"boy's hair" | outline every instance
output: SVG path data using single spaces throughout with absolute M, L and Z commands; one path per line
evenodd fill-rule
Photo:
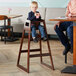
M 36 1 L 32 1 L 31 3 L 31 7 L 32 5 L 36 5 L 38 8 L 38 3 Z

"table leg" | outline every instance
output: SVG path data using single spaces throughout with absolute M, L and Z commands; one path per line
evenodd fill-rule
M 76 65 L 76 26 L 74 26 L 74 27 L 73 31 L 74 29 L 73 34 L 73 65 Z
M 61 71 L 63 73 L 65 73 L 76 74 L 76 22 L 74 27 L 73 25 L 73 66 L 68 66 Z

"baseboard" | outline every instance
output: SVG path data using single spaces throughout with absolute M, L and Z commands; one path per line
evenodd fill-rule
M 57 35 L 49 34 L 48 35 L 49 40 L 50 39 L 55 39 L 53 40 L 58 39 L 59 39 Z M 16 32 L 14 32 L 13 35 L 14 37 L 21 38 L 22 37 L 22 33 Z M 28 37 L 28 33 L 25 33 L 25 37 Z M 0 35 L 1 37 L 1 33 L 3 37 L 4 35 L 3 31 L 2 34 L 0 31 Z M 8 35 L 6 31 L 6 37 Z

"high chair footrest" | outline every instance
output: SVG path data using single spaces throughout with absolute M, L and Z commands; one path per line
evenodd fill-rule
M 31 49 L 30 52 L 40 52 L 41 49 Z M 21 53 L 28 52 L 28 50 L 21 50 Z
M 45 53 L 43 54 L 34 54 L 30 55 L 31 58 L 34 57 L 46 56 L 50 56 L 50 54 L 49 53 Z

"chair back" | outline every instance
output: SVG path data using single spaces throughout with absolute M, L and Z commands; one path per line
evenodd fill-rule
M 4 15 L 0 15 L 0 20 L 4 20 L 8 19 L 8 17 Z
M 4 26 L 6 26 L 6 19 L 8 19 L 8 17 L 4 15 L 0 15 L 0 20 L 4 20 Z

